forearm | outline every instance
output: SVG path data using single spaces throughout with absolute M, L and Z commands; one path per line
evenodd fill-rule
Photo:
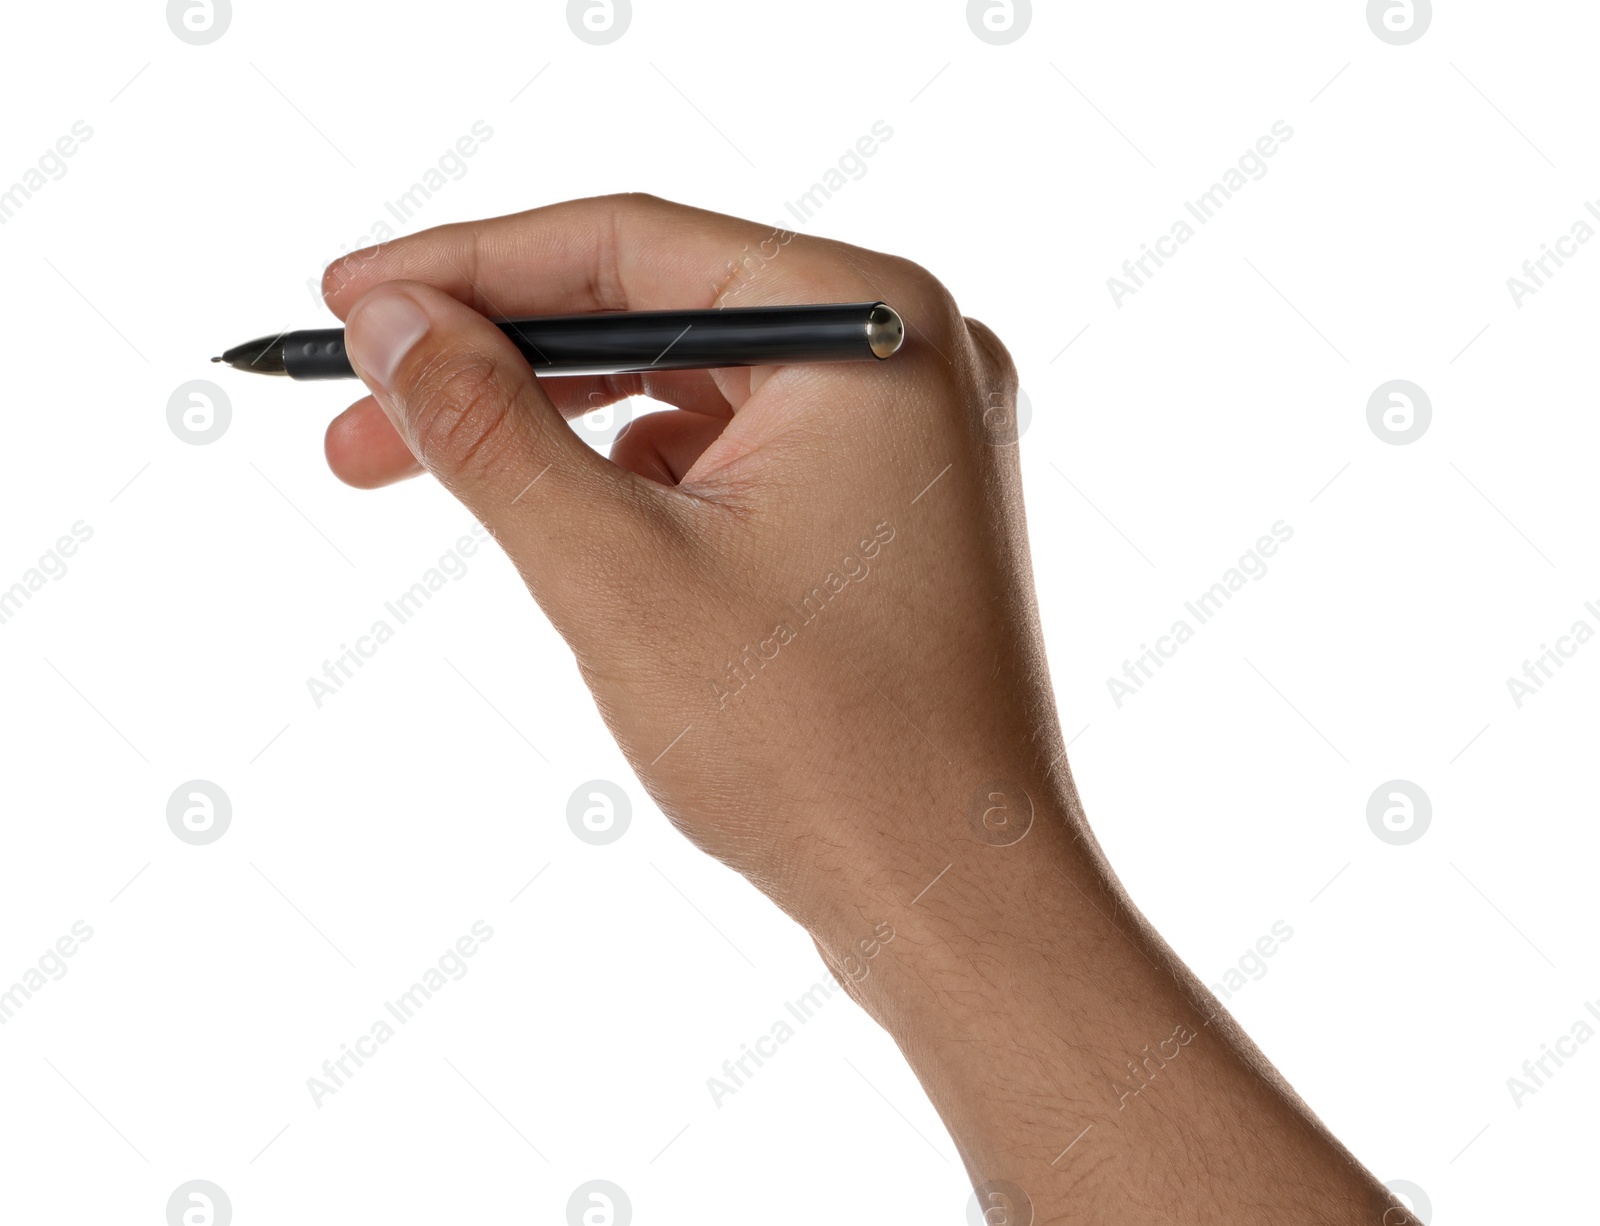
M 1070 792 L 1037 804 L 1033 828 L 1015 845 L 952 847 L 948 870 L 913 904 L 876 906 L 890 916 L 894 937 L 867 963 L 854 940 L 818 939 L 822 949 L 847 981 L 853 995 L 895 1038 L 954 1137 L 975 1185 L 1014 1184 L 1031 1202 L 1034 1221 L 1190 1223 L 1406 1222 L 1380 1184 L 1328 1135 L 1193 976 L 1127 902 L 1094 847 L 1073 820 Z M 988 1220 L 1018 1226 L 1030 1221 L 1016 1206 Z

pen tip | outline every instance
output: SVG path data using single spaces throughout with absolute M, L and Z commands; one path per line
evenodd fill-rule
M 281 333 L 277 336 L 262 338 L 225 350 L 221 356 L 213 358 L 213 362 L 225 363 L 237 369 L 259 374 L 286 375 L 281 343 L 285 334 Z

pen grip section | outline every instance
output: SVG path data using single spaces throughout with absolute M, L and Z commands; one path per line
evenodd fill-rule
M 342 328 L 294 332 L 283 337 L 282 356 L 285 371 L 294 379 L 301 380 L 352 378 L 355 374 L 345 349 L 344 333 Z

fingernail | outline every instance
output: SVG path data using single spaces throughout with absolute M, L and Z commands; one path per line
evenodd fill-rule
M 388 387 L 398 366 L 407 353 L 429 330 L 430 318 L 413 299 L 400 290 L 378 290 L 363 301 L 347 321 L 346 348 L 354 366 L 371 382 L 382 388 Z

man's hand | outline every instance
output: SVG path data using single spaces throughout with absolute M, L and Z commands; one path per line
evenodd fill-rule
M 809 927 L 854 935 L 875 899 L 909 897 L 973 838 L 966 801 L 993 778 L 1039 779 L 1061 752 L 1032 594 L 1015 446 L 991 446 L 1017 386 L 1009 356 L 930 274 L 906 261 L 638 196 L 571 203 L 480 224 L 437 229 L 341 260 L 326 275 L 330 307 L 347 319 L 349 353 L 374 394 L 333 423 L 327 453 L 337 473 L 367 485 L 423 467 L 445 483 L 498 539 L 573 652 L 624 752 L 664 812 L 699 845 L 738 869 Z M 718 306 L 721 286 L 739 286 L 738 305 L 884 299 L 904 315 L 909 336 L 890 361 L 539 381 L 485 316 Z M 640 392 L 678 407 L 635 420 L 605 460 L 562 421 Z M 765 243 L 765 267 L 748 283 L 737 260 Z
M 958 1143 L 990 1226 L 1048 1222 L 1400 1223 L 1410 1216 L 1329 1136 L 1125 898 L 1084 822 L 1063 754 L 1033 592 L 1014 426 L 1016 374 L 1004 347 L 928 273 L 907 261 L 634 195 L 569 203 L 478 224 L 444 227 L 346 257 L 327 270 L 325 296 L 348 326 L 347 351 L 373 394 L 332 423 L 326 449 L 335 473 L 364 487 L 430 471 L 496 536 L 571 649 L 612 732 L 662 811 L 697 844 L 740 871 L 808 929 L 849 992 L 896 1038 Z M 889 362 L 540 380 L 486 317 L 736 305 L 885 300 L 905 318 L 908 340 Z M 579 439 L 563 420 L 641 393 L 676 408 L 637 419 L 604 459 Z

